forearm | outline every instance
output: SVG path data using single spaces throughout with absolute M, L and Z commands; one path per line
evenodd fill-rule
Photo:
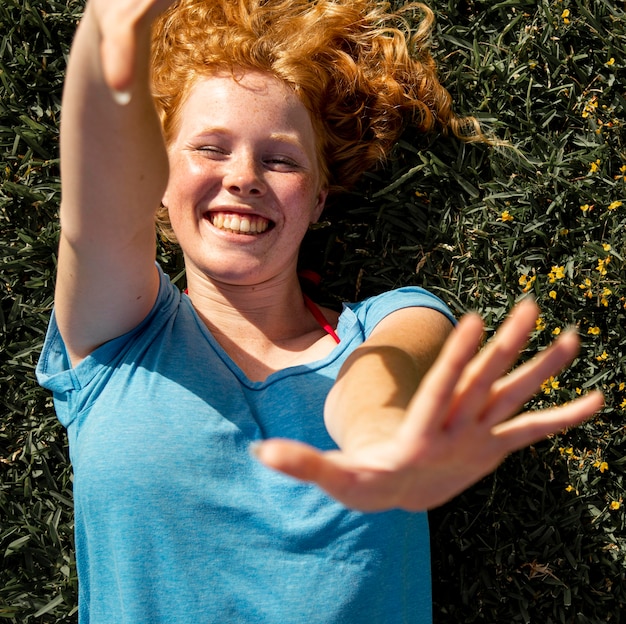
M 373 442 L 379 442 L 394 434 L 404 419 L 406 409 L 420 382 L 421 376 L 414 359 L 406 352 L 396 347 L 377 345 L 364 345 L 352 353 L 344 365 L 336 382 L 327 398 L 325 406 L 325 423 L 330 435 L 342 450 L 352 450 Z
M 394 435 L 405 418 L 406 410 L 423 378 L 435 360 L 452 328 L 451 323 L 439 312 L 423 308 L 410 308 L 396 312 L 380 323 L 368 340 L 351 354 L 343 365 L 336 382 L 327 398 L 325 406 L 325 423 L 328 431 L 340 448 L 348 450 L 381 441 Z
M 121 107 L 113 98 L 111 89 L 105 84 L 100 51 L 101 33 L 94 12 L 89 5 L 77 32 L 70 57 L 65 85 L 61 129 L 61 167 L 63 183 L 63 196 L 61 216 L 64 237 L 75 245 L 84 240 L 88 245 L 97 237 L 100 241 L 109 236 L 120 242 L 120 236 L 132 241 L 138 232 L 149 227 L 167 182 L 167 157 L 159 123 L 152 101 L 149 88 L 149 23 L 138 29 L 138 42 L 131 102 Z

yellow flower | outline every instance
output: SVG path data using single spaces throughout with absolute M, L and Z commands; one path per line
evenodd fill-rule
M 535 275 L 529 277 L 529 276 L 525 274 L 521 275 L 518 281 L 519 285 L 523 287 L 523 292 L 527 292 L 531 289 L 533 284 L 537 280 Z
M 621 408 L 623 409 L 626 408 L 626 398 L 621 402 L 620 407 Z
M 564 272 L 565 266 L 552 266 L 552 268 L 548 275 L 549 283 L 553 283 L 558 280 L 565 278 L 565 274 Z
M 562 13 L 561 17 L 566 25 L 570 23 L 570 20 L 568 19 L 570 15 L 570 11 L 569 9 L 565 9 Z
M 557 327 L 552 330 L 552 335 L 559 336 L 561 332 L 562 331 L 560 327 Z
M 597 271 L 603 276 L 607 274 L 607 272 L 606 265 L 610 263 L 610 256 L 603 259 L 598 259 L 598 264 L 596 268 L 596 272 Z
M 621 381 L 618 387 L 619 391 L 623 391 L 626 387 L 626 383 Z
M 608 297 L 612 296 L 612 292 L 610 288 L 604 287 L 601 296 L 601 303 L 604 307 L 608 307 L 609 304 Z
M 597 97 L 593 96 L 585 105 L 583 110 L 582 117 L 585 118 L 589 117 L 590 115 L 594 113 L 598 106 Z
M 572 485 L 568 485 L 565 489 L 567 492 L 571 492 L 575 490 L 575 489 Z
M 609 357 L 609 356 L 606 351 L 602 351 L 604 352 L 599 356 L 596 357 L 596 360 L 599 361 L 604 361 L 608 359 Z
M 616 209 L 622 206 L 623 204 L 623 202 L 618 200 L 619 201 L 615 201 L 608 205 L 607 210 L 611 211 Z
M 545 328 L 545 324 L 544 320 L 541 317 L 536 320 L 535 326 L 535 330 L 539 332 L 543 331 Z
M 558 390 L 560 386 L 560 382 L 556 380 L 553 375 L 542 383 L 541 388 L 545 394 L 550 394 L 552 390 Z M 566 453 L 570 454 L 567 448 Z
M 553 290 L 549 292 L 549 297 L 555 300 L 556 300 L 557 296 L 557 295 L 556 291 Z
M 614 57 L 612 57 L 607 61 L 606 65 L 608 66 L 612 66 L 615 62 L 615 61 Z
M 588 327 L 588 334 L 593 335 L 599 335 L 601 332 L 600 328 L 598 326 Z
M 580 206 L 580 210 L 584 213 L 586 213 L 592 211 L 594 207 L 594 205 L 585 204 Z
M 599 167 L 601 163 L 600 159 L 595 160 L 597 161 L 591 163 L 590 166 L 590 173 L 596 173 L 599 171 Z
M 621 503 L 618 501 L 612 501 L 610 504 L 610 509 L 613 510 L 617 510 L 621 507 Z
M 601 246 L 603 246 L 604 251 L 610 251 L 612 248 L 611 244 L 605 243 Z
M 500 220 L 504 222 L 510 221 L 514 221 L 514 217 L 510 214 L 508 210 L 506 210 L 501 213 Z
M 578 395 L 582 395 L 582 389 L 580 387 L 576 387 L 575 390 L 576 394 Z
M 593 467 L 598 468 L 602 473 L 608 470 L 609 468 L 608 463 L 605 461 L 600 460 L 602 459 L 597 459 L 592 463 Z M 591 452 L 589 452 L 589 455 L 591 455 Z

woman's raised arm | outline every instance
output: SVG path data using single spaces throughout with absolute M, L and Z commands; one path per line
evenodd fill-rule
M 167 156 L 160 125 L 151 99 L 149 83 L 150 29 L 152 19 L 171 1 L 97 0 L 88 4 L 73 44 L 65 85 L 61 126 L 61 171 L 62 179 L 61 234 L 55 304 L 57 322 L 73 363 L 77 363 L 99 345 L 133 328 L 143 319 L 153 304 L 159 286 L 155 265 L 155 239 L 154 216 L 167 183 L 168 171 Z

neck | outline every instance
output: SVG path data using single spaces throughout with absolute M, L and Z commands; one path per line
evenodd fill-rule
M 188 277 L 188 293 L 196 310 L 212 332 L 217 336 L 221 334 L 239 342 L 241 337 L 245 341 L 262 339 L 274 343 L 294 339 L 312 330 L 311 317 L 307 312 L 297 275 L 293 274 L 287 277 L 281 276 L 268 281 L 251 285 L 225 284 L 191 273 Z
M 229 356 L 251 380 L 262 381 L 273 372 L 291 366 L 319 360 L 331 352 L 336 342 L 324 331 L 306 307 L 296 273 L 291 278 L 245 286 L 223 285 L 207 279 L 197 279 L 188 275 L 189 295 L 198 314 Z M 326 313 L 336 322 L 337 315 L 328 309 Z

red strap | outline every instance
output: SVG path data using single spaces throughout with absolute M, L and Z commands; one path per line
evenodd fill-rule
M 322 329 L 328 333 L 335 341 L 338 345 L 340 343 L 340 339 L 319 308 L 307 295 L 303 295 L 305 304 L 316 320 Z

